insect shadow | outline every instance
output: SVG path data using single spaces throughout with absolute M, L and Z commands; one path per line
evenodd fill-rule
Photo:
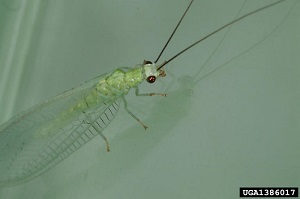
M 116 137 L 116 139 L 121 140 L 125 139 L 131 134 L 133 137 L 127 140 L 133 142 L 128 144 L 135 147 L 136 144 L 142 146 L 144 149 L 148 147 L 151 149 L 161 139 L 169 133 L 176 128 L 176 124 L 183 120 L 184 117 L 188 115 L 191 109 L 194 92 L 194 88 L 199 85 L 203 81 L 226 66 L 230 68 L 230 63 L 253 50 L 262 44 L 278 30 L 288 17 L 291 9 L 278 24 L 267 34 L 262 38 L 243 51 L 232 57 L 225 62 L 217 66 L 211 67 L 213 69 L 209 72 L 205 74 L 201 74 L 212 59 L 227 37 L 231 30 L 230 27 L 223 36 L 215 49 L 200 68 L 193 76 L 189 75 L 181 76 L 177 78 L 172 71 L 172 65 L 167 68 L 167 74 L 173 79 L 164 89 L 167 94 L 167 98 L 160 98 L 153 107 L 149 108 L 144 114 L 149 118 L 145 120 L 145 124 L 150 124 L 148 129 L 146 131 L 147 134 L 154 134 L 157 136 L 150 136 L 154 140 L 144 139 L 144 134 L 140 132 L 140 125 L 135 125 Z M 135 136 L 143 137 L 137 141 L 135 140 Z M 134 109 L 139 109 L 140 105 L 134 105 Z M 139 154 L 142 150 L 137 150 Z M 138 145 L 136 148 L 141 149 Z M 172 91 L 169 91 L 172 87 Z M 154 125 L 158 123 L 160 125 Z M 174 86 L 176 84 L 179 86 Z
M 134 125 L 126 129 L 122 129 L 122 133 L 117 134 L 111 141 L 113 155 L 101 155 L 103 150 L 98 150 L 99 158 L 98 163 L 85 172 L 80 175 L 86 180 L 88 179 L 107 186 L 114 181 L 112 180 L 124 175 L 132 167 L 144 160 L 151 151 L 155 150 L 155 146 L 158 146 L 166 137 L 170 136 L 175 132 L 174 130 L 181 122 L 185 122 L 184 119 L 190 117 L 189 115 L 194 100 L 199 100 L 194 98 L 194 88 L 200 84 L 204 80 L 208 78 L 225 67 L 229 67 L 230 63 L 253 50 L 257 47 L 261 45 L 278 30 L 288 17 L 291 10 L 285 16 L 269 33 L 246 49 L 218 66 L 212 67 L 213 69 L 209 72 L 205 74 L 202 74 L 205 68 L 214 56 L 232 29 L 228 29 L 215 49 L 198 71 L 193 76 L 187 75 L 175 77 L 170 66 L 167 70 L 167 74 L 171 77 L 172 81 L 164 87 L 167 94 L 167 98 L 158 98 L 155 102 L 155 106 L 148 108 L 146 112 L 147 118 L 144 122 L 149 125 L 149 128 L 144 132 L 140 125 Z M 131 105 L 135 110 L 139 110 L 139 104 Z M 203 164 L 204 167 L 211 166 L 204 163 Z M 100 166 L 102 169 L 98 170 Z M 96 170 L 97 174 L 94 173 Z

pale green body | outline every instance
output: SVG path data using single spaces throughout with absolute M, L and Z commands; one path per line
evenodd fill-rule
M 157 71 L 155 64 L 144 64 L 136 67 L 128 67 L 120 68 L 110 73 L 99 76 L 53 98 L 35 106 L 27 110 L 12 118 L 0 126 L 0 186 L 6 186 L 18 184 L 33 179 L 54 166 L 70 155 L 98 134 L 106 141 L 107 151 L 109 147 L 107 140 L 102 132 L 110 123 L 117 113 L 121 99 L 123 100 L 125 110 L 134 118 L 141 123 L 127 108 L 127 104 L 124 98 L 131 88 L 137 88 L 139 84 L 149 76 L 160 77 L 161 70 Z M 138 89 L 136 93 L 138 96 Z
M 144 67 L 131 68 L 120 68 L 110 73 L 105 75 L 94 85 L 92 90 L 85 95 L 82 99 L 77 102 L 73 104 L 66 110 L 62 112 L 60 116 L 53 121 L 48 121 L 48 125 L 44 125 L 39 130 L 38 128 L 35 135 L 38 137 L 44 137 L 50 134 L 56 133 L 57 129 L 72 121 L 79 113 L 85 112 L 89 109 L 93 109 L 97 105 L 104 103 L 108 104 L 126 95 L 132 87 L 137 87 L 144 79 Z
M 143 67 L 140 68 L 133 68 L 127 71 L 121 68 L 116 70 L 100 79 L 94 87 L 95 87 L 93 91 L 89 93 L 78 103 L 73 106 L 69 109 L 70 112 L 78 110 L 83 111 L 87 108 L 95 105 L 95 104 L 109 101 L 113 101 L 127 94 L 131 87 L 136 87 L 144 80 Z

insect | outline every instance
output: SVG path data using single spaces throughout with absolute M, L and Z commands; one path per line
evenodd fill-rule
M 75 88 L 31 108 L 23 112 L 9 120 L 0 127 L 0 184 L 4 186 L 18 184 L 33 179 L 54 166 L 66 158 L 97 135 L 101 136 L 105 142 L 107 151 L 111 150 L 109 144 L 102 132 L 110 123 L 117 113 L 121 102 L 123 102 L 126 112 L 146 129 L 147 127 L 144 123 L 127 108 L 126 94 L 133 88 L 137 96 L 167 96 L 163 93 L 156 93 L 140 94 L 137 86 L 145 80 L 149 83 L 154 83 L 157 78 L 166 77 L 164 66 L 189 49 L 218 32 L 231 25 L 251 15 L 276 5 L 285 0 L 281 0 L 273 3 L 244 15 L 228 23 L 192 44 L 161 64 L 157 64 L 162 54 L 169 43 L 191 5 L 193 1 L 192 0 L 158 57 L 154 62 L 146 61 L 134 68 L 128 67 L 120 68 L 110 73 L 101 75 Z

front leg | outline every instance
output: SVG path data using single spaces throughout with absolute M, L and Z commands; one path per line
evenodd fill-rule
M 151 96 L 155 95 L 162 96 L 166 97 L 166 93 L 149 93 L 141 94 L 139 93 L 139 89 L 137 86 L 135 89 L 135 95 L 138 96 Z
M 137 117 L 129 110 L 127 106 L 127 102 L 124 96 L 122 97 L 124 104 L 124 108 L 127 113 L 138 122 L 145 128 L 143 129 L 147 129 L 148 127 L 142 122 L 141 121 L 138 117 Z

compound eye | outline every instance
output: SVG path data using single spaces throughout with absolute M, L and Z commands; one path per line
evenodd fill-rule
M 151 64 L 153 63 L 150 61 L 144 60 L 144 65 Z
M 156 79 L 156 77 L 154 76 L 151 76 L 147 77 L 146 81 L 149 83 L 154 83 Z

